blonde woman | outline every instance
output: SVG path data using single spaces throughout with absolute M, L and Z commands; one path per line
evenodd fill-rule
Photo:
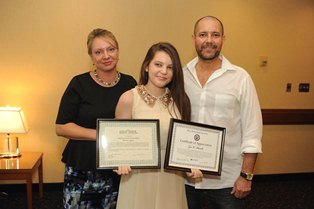
M 117 71 L 117 65 L 119 58 L 119 48 L 118 43 L 115 37 L 110 31 L 103 29 L 94 29 L 88 36 L 87 45 L 88 49 L 88 53 L 95 67 L 93 71 L 84 73 L 76 76 L 72 79 L 63 96 L 60 105 L 58 115 L 56 121 L 56 132 L 58 136 L 62 136 L 69 139 L 62 156 L 62 162 L 65 163 L 65 171 L 63 195 L 64 208 L 97 208 L 115 209 L 119 183 L 119 176 L 110 170 L 96 170 L 96 124 L 97 118 L 114 118 L 115 108 L 121 94 L 135 86 L 136 82 L 134 78 L 130 76 Z

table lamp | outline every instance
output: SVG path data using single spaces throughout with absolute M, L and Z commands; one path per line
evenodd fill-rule
M 21 156 L 19 149 L 19 146 L 18 137 L 14 138 L 16 139 L 16 148 L 12 150 L 12 142 L 10 136 L 10 134 L 14 134 L 27 133 L 28 129 L 22 108 L 18 107 L 12 107 L 8 106 L 6 107 L 0 107 L 0 133 L 2 134 L 6 134 L 6 136 L 4 146 L 4 150 L 0 152 L 0 158 L 4 158 L 17 157 Z

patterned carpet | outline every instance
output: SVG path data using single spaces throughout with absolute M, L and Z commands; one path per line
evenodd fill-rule
M 253 183 L 253 190 L 251 194 L 247 200 L 247 209 L 314 209 L 314 173 L 310 174 L 296 175 L 291 176 L 277 175 L 273 176 L 268 176 L 265 179 L 262 175 L 260 179 Z
M 279 175 L 256 176 L 253 185 L 253 189 L 251 195 L 246 199 L 247 209 L 314 209 L 314 173 L 307 174 Z M 34 186 L 33 201 L 33 209 L 62 209 L 62 199 L 61 184 L 53 185 L 45 184 L 44 189 L 44 198 L 39 198 L 38 193 L 38 187 Z M 0 197 L 0 209 L 26 209 L 26 190 L 24 185 L 0 185 L 0 191 L 6 191 L 8 196 L 1 194 Z M 203 209 L 209 209 L 208 207 Z

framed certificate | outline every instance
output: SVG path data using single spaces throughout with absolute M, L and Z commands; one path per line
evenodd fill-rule
M 221 175 L 221 169 L 222 165 L 225 134 L 225 128 L 192 122 L 188 122 L 176 119 L 171 119 L 169 129 L 168 140 L 167 144 L 164 168 L 167 169 L 172 169 L 184 171 L 190 171 L 191 168 L 200 169 L 204 174 Z
M 111 119 L 98 119 L 97 122 L 96 155 L 96 163 L 97 169 L 115 169 L 119 166 L 128 165 L 132 168 L 160 168 L 160 151 L 159 120 L 147 120 L 149 119 L 137 120 Z

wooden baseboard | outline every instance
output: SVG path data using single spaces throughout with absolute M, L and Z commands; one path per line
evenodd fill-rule
M 296 173 L 278 174 L 267 174 L 255 175 L 253 180 L 256 182 L 273 182 L 284 181 L 305 180 L 313 180 L 314 178 L 314 172 L 310 172 L 308 173 Z
M 0 185 L 0 191 L 11 192 L 26 192 L 26 184 L 22 184 L 18 183 L 20 184 L 4 184 Z M 63 183 L 44 183 L 43 188 L 44 188 L 44 192 L 47 191 L 62 191 L 63 189 Z M 39 190 L 39 185 L 38 183 L 34 183 L 32 188 L 34 192 L 38 192 Z
M 265 125 L 301 125 L 314 124 L 314 109 L 262 109 L 263 123 Z

